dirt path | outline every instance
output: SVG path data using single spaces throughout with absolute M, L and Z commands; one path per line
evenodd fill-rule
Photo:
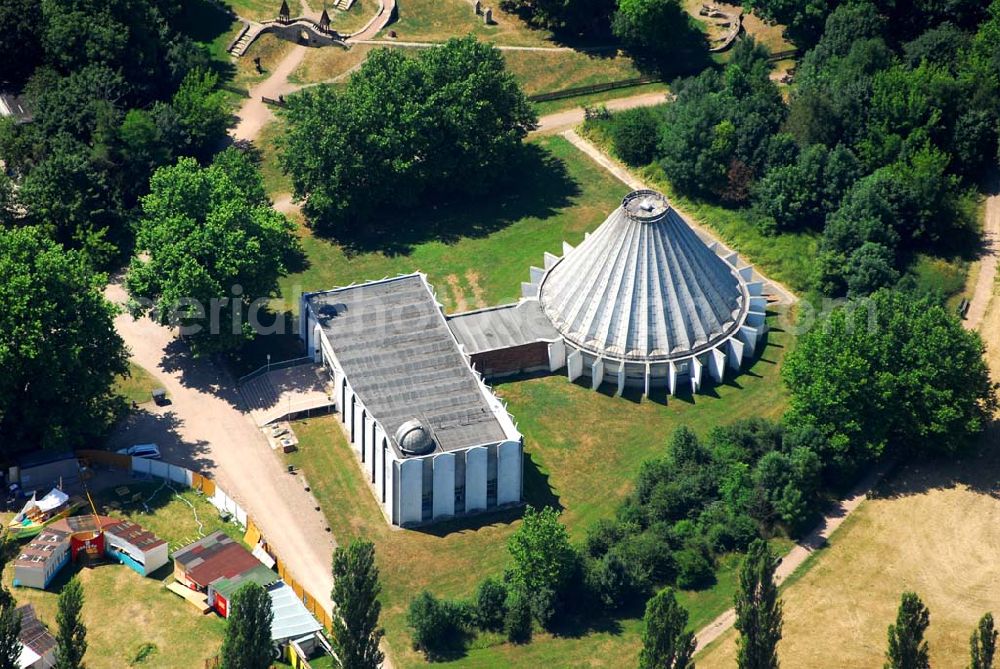
M 983 232 L 984 244 L 984 250 L 979 273 L 966 318 L 963 322 L 964 327 L 971 330 L 979 328 L 982 323 L 993 295 L 1000 255 L 1000 193 L 987 197 Z M 983 337 L 1000 337 L 1000 333 L 982 330 Z
M 261 100 L 264 96 L 275 100 L 302 87 L 289 82 L 288 78 L 297 68 L 304 58 L 308 47 L 296 44 L 274 69 L 268 78 L 250 91 L 250 96 L 237 113 L 239 121 L 229 134 L 236 140 L 254 141 L 264 126 L 274 118 L 273 110 Z
M 867 476 L 852 490 L 850 496 L 840 501 L 835 508 L 828 512 L 814 530 L 806 537 L 798 542 L 794 548 L 783 557 L 775 573 L 775 581 L 780 585 L 800 567 L 815 550 L 823 546 L 829 538 L 851 513 L 856 510 L 866 498 L 869 492 L 880 480 L 885 470 L 880 468 Z M 696 652 L 700 652 L 735 624 L 735 609 L 729 609 L 696 633 Z
M 615 161 L 593 144 L 580 136 L 573 130 L 562 132 L 562 136 L 621 181 L 634 190 L 649 188 L 645 183 L 620 164 Z M 763 281 L 765 285 L 765 293 L 769 293 L 785 304 L 795 304 L 799 298 L 782 284 L 771 279 L 763 274 L 755 266 L 754 271 L 754 278 Z M 678 209 L 685 220 L 699 235 L 704 240 L 714 241 L 726 254 L 734 252 L 726 244 L 715 236 L 712 231 L 699 224 L 688 215 Z
M 540 117 L 536 133 L 545 133 L 549 134 L 563 131 L 578 125 L 586 119 L 583 107 L 576 107 Z M 613 99 L 600 103 L 610 111 L 619 111 L 639 107 L 653 106 L 667 102 L 667 92 L 654 92 Z
M 160 444 L 165 459 L 210 474 L 225 491 L 245 508 L 297 580 L 330 611 L 330 593 L 333 582 L 330 564 L 334 541 L 311 493 L 306 492 L 301 479 L 288 473 L 279 456 L 269 446 L 264 436 L 241 407 L 234 381 L 207 358 L 194 358 L 185 350 L 176 350 L 177 342 L 171 331 L 146 318 L 136 320 L 122 314 L 115 321 L 116 328 L 129 347 L 137 363 L 157 376 L 170 394 L 171 404 L 165 407 L 145 410 L 131 416 L 112 438 L 112 446 L 151 442 Z M 126 298 L 121 285 L 113 283 L 106 290 L 107 299 L 119 304 Z

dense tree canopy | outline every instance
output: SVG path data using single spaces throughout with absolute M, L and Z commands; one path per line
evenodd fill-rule
M 912 592 L 906 592 L 902 595 L 895 624 L 888 626 L 888 647 L 886 653 L 885 669 L 930 669 L 928 642 L 924 638 L 924 634 L 929 625 L 929 611 L 916 594 Z
M 34 226 L 0 231 L 0 370 L 0 433 L 7 448 L 43 447 L 65 448 L 82 446 L 105 429 L 117 403 L 109 390 L 115 376 L 127 372 L 127 359 L 123 342 L 113 328 L 114 308 L 102 296 L 103 277 L 94 274 L 85 258 L 78 252 L 65 250 Z
M 143 198 L 136 242 L 137 255 L 130 264 L 126 280 L 134 316 L 149 312 L 158 322 L 181 326 L 197 351 L 210 352 L 234 348 L 255 334 L 254 326 L 284 269 L 284 260 L 295 245 L 291 222 L 270 207 L 260 176 L 247 155 L 234 148 L 219 154 L 210 166 L 202 168 L 191 158 L 182 158 L 176 165 L 159 168 L 152 178 L 149 194 Z
M 55 662 L 54 669 L 84 669 L 84 658 L 88 645 L 86 639 L 87 629 L 82 620 L 82 613 L 84 602 L 84 597 L 81 583 L 77 577 L 73 577 L 60 591 L 58 599 L 58 608 L 56 618 L 57 625 Z
M 98 267 L 116 268 L 132 239 L 131 220 L 139 197 L 145 192 L 152 170 L 182 154 L 206 158 L 215 150 L 230 119 L 212 74 L 207 74 L 208 52 L 179 31 L 180 0 L 17 0 L 0 8 L 0 58 L 6 63 L 3 75 L 15 89 L 22 87 L 34 120 L 29 124 L 0 123 L 0 155 L 21 184 L 20 201 L 26 212 L 25 222 L 47 228 L 62 244 L 83 250 Z
M 643 644 L 639 659 L 639 669 L 693 669 L 694 665 L 692 658 L 695 650 L 695 641 L 693 633 L 686 630 L 689 615 L 677 602 L 673 589 L 663 589 L 647 602 L 644 617 Z
M 512 76 L 505 71 L 503 57 L 497 48 L 470 37 L 451 40 L 441 47 L 423 50 L 415 59 L 386 48 L 374 51 L 341 92 L 330 86 L 311 87 L 290 98 L 287 111 L 288 133 L 281 141 L 281 162 L 292 178 L 296 196 L 305 199 L 304 210 L 315 227 L 345 231 L 353 224 L 366 225 L 427 199 L 484 193 L 509 169 L 522 140 L 535 121 L 535 115 Z
M 740 569 L 738 589 L 734 597 L 734 606 L 736 618 L 734 625 L 740 634 L 737 644 L 737 669 L 778 669 L 777 645 L 782 635 L 782 604 L 778 596 L 778 589 L 774 576 L 778 560 L 765 541 L 758 539 L 749 548 Z
M 674 74 L 696 71 L 707 64 L 707 45 L 703 34 L 678 0 L 620 0 L 612 21 L 612 32 L 640 62 L 664 74 Z
M 849 473 L 889 449 L 897 453 L 954 453 L 980 432 L 996 407 L 996 392 L 983 357 L 983 345 L 977 333 L 964 330 L 954 316 L 930 300 L 914 298 L 899 292 L 882 290 L 867 300 L 836 309 L 828 318 L 803 336 L 786 360 L 782 373 L 791 394 L 791 422 L 817 429 L 828 439 L 829 451 L 823 454 L 825 464 Z

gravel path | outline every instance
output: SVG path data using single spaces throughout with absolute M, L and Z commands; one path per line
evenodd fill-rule
M 982 323 L 994 291 L 1000 254 L 1000 194 L 995 194 L 987 198 L 983 233 L 984 243 L 984 250 L 979 273 L 974 291 L 966 317 L 963 323 L 966 329 L 977 329 Z M 1000 333 L 992 332 L 983 332 L 983 337 L 999 337 Z
M 330 611 L 330 594 L 333 582 L 330 565 L 334 542 L 313 495 L 305 491 L 301 478 L 288 474 L 279 455 L 271 449 L 262 433 L 243 410 L 234 380 L 207 358 L 194 358 L 168 330 L 147 318 L 136 320 L 124 313 L 116 318 L 115 324 L 137 363 L 157 376 L 169 393 L 171 403 L 164 407 L 140 411 L 128 419 L 111 438 L 112 446 L 154 442 L 160 445 L 166 461 L 176 463 L 208 474 L 247 511 L 297 580 Z M 106 290 L 107 298 L 118 305 L 124 302 L 125 292 L 119 283 L 111 283 Z
M 240 122 L 229 132 L 233 139 L 239 141 L 253 141 L 267 123 L 275 118 L 271 108 L 262 101 L 263 96 L 274 100 L 297 90 L 302 86 L 288 82 L 288 78 L 297 68 L 304 58 L 308 47 L 296 44 L 275 68 L 267 79 L 250 90 L 250 95 L 237 113 Z
M 549 114 L 540 118 L 538 128 L 533 132 L 552 134 L 577 126 L 585 120 L 585 113 L 583 107 L 575 107 L 566 110 Z M 600 103 L 610 111 L 620 111 L 633 108 L 659 105 L 667 101 L 667 92 L 654 92 L 613 99 Z

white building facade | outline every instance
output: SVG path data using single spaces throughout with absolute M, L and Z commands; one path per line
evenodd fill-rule
M 300 306 L 300 335 L 313 359 L 328 371 L 334 389 L 336 406 L 365 478 L 388 520 L 396 526 L 413 526 L 518 504 L 522 501 L 523 440 L 505 406 L 470 365 L 469 360 L 446 324 L 442 309 L 423 274 L 413 274 L 324 292 L 304 294 Z

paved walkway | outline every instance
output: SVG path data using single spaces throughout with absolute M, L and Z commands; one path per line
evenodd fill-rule
M 974 330 L 980 327 L 994 293 L 994 288 L 997 277 L 998 263 L 1000 256 L 1000 194 L 989 196 L 986 202 L 983 236 L 984 240 L 984 251 L 976 284 L 966 317 L 963 324 L 966 329 Z M 989 333 L 983 332 L 984 337 L 991 336 L 1000 336 L 1000 333 Z
M 821 548 L 852 512 L 856 510 L 885 473 L 885 468 L 870 473 L 853 489 L 848 497 L 841 501 L 828 513 L 808 536 L 798 542 L 794 548 L 783 557 L 775 573 L 775 581 L 780 585 L 800 567 L 816 549 Z M 736 618 L 734 609 L 729 609 L 696 633 L 696 654 L 717 639 L 734 625 Z
M 539 119 L 538 128 L 533 132 L 540 134 L 551 134 L 572 128 L 584 122 L 585 118 L 585 112 L 583 107 L 576 107 L 543 116 Z M 620 111 L 633 108 L 653 106 L 666 103 L 668 94 L 664 92 L 651 92 L 617 98 L 600 103 L 610 111 Z
M 634 190 L 650 188 L 646 184 L 623 166 L 612 159 L 592 143 L 581 137 L 573 130 L 568 130 L 561 135 L 624 183 Z M 786 304 L 795 304 L 799 298 L 782 284 L 769 278 L 754 267 L 754 278 L 765 282 L 765 292 L 770 294 L 777 298 L 779 302 Z M 734 252 L 731 248 L 715 236 L 712 231 L 702 226 L 678 208 L 677 210 L 689 225 L 706 241 L 714 241 L 723 251 L 725 255 Z
M 289 474 L 279 455 L 271 450 L 265 437 L 244 411 L 234 380 L 207 358 L 193 358 L 168 329 L 146 318 L 135 320 L 123 313 L 115 321 L 116 328 L 130 349 L 135 361 L 157 377 L 168 391 L 171 402 L 168 406 L 141 410 L 130 417 L 112 438 L 112 446 L 149 442 L 159 443 L 164 454 L 164 459 L 208 474 L 247 511 L 297 580 L 330 611 L 330 593 L 332 588 L 331 555 L 335 544 L 314 497 L 306 491 L 300 478 Z M 126 295 L 120 284 L 111 283 L 104 294 L 114 303 L 122 304 Z

